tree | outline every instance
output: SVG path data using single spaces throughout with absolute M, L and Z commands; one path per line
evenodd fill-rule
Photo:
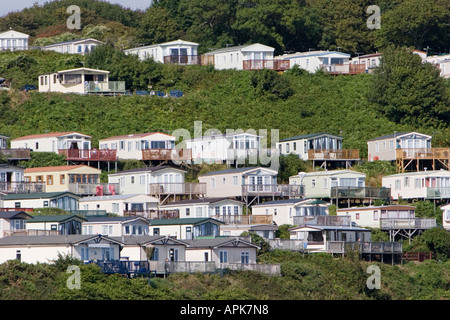
M 307 171 L 307 162 L 299 158 L 298 155 L 292 154 L 287 155 L 281 155 L 279 159 L 279 169 L 277 178 L 279 183 L 289 183 L 289 177 L 296 175 L 302 171 Z
M 414 246 L 419 246 L 426 245 L 428 249 L 437 255 L 437 259 L 441 259 L 444 260 L 450 258 L 450 232 L 442 228 L 435 227 L 425 231 L 418 237 L 415 240 Z
M 251 73 L 250 78 L 250 82 L 251 86 L 255 88 L 255 93 L 259 96 L 264 97 L 272 101 L 280 99 L 284 100 L 291 96 L 294 92 L 290 85 L 289 80 L 281 75 L 279 75 L 276 71 L 267 69 L 263 69 Z
M 444 80 L 439 74 L 439 70 L 429 63 L 423 63 L 419 55 L 413 53 L 410 48 L 390 46 L 383 51 L 383 55 L 380 61 L 380 66 L 375 70 L 372 81 L 371 88 L 368 95 L 368 99 L 375 104 L 378 111 L 396 123 L 414 125 L 412 126 L 429 125 L 437 127 L 439 123 L 448 125 L 450 113 L 449 97 L 446 88 Z
M 382 27 L 377 32 L 377 46 L 382 48 L 390 44 L 394 44 L 398 46 L 404 46 L 413 47 L 419 50 L 423 50 L 425 46 L 430 46 L 434 52 L 447 52 L 450 39 L 450 33 L 448 32 L 450 25 L 450 3 L 445 0 L 431 0 L 427 1 L 417 0 L 404 0 L 390 10 L 386 11 L 382 16 Z

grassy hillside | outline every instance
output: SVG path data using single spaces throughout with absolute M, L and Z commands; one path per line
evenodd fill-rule
M 448 145 L 448 128 L 417 127 L 412 123 L 408 125 L 399 125 L 382 116 L 367 99 L 372 75 L 344 76 L 333 77 L 325 74 L 309 74 L 294 71 L 280 75 L 266 70 L 254 72 L 229 70 L 218 71 L 211 68 L 194 66 L 186 67 L 155 64 L 154 71 L 140 71 L 139 78 L 154 77 L 153 88 L 165 91 L 176 88 L 184 91 L 184 96 L 178 99 L 135 96 L 107 97 L 31 92 L 27 93 L 17 90 L 0 93 L 0 132 L 13 138 L 29 134 L 57 131 L 76 130 L 93 136 L 95 146 L 96 140 L 114 135 L 151 131 L 171 132 L 182 127 L 193 133 L 195 121 L 202 121 L 203 131 L 213 127 L 222 131 L 229 129 L 268 129 L 278 129 L 280 139 L 299 134 L 321 132 L 340 134 L 344 137 L 344 148 L 360 148 L 362 157 L 366 156 L 367 139 L 397 131 L 416 130 L 434 135 L 435 145 Z M 37 84 L 37 75 L 46 72 L 80 66 L 82 62 L 80 57 L 35 51 L 26 53 L 0 54 L 0 75 L 12 80 L 15 90 L 26 84 Z M 132 74 L 138 72 L 130 66 L 131 70 L 123 71 Z M 116 75 L 117 80 L 121 80 L 120 75 Z

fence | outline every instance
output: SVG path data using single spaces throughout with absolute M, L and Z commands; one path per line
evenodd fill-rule
M 380 222 L 381 229 L 410 229 L 428 229 L 436 227 L 436 218 L 414 218 L 410 219 L 406 218 L 402 219 L 382 218 Z

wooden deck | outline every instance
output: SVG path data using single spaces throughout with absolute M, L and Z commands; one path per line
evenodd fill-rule
M 277 71 L 286 70 L 290 69 L 290 61 L 288 60 L 274 59 L 261 59 L 257 60 L 244 60 L 243 63 L 243 70 L 257 70 L 268 69 Z
M 360 160 L 359 149 L 308 149 L 308 160 Z
M 446 170 L 450 170 L 450 148 L 401 148 L 396 150 L 396 164 L 398 172 L 413 171 L 419 171 L 424 168 L 422 168 L 421 163 L 428 161 L 430 164 L 433 170 L 437 170 L 438 166 Z
M 147 161 L 157 160 L 162 161 L 169 160 L 186 161 L 192 159 L 192 150 L 188 149 L 179 149 L 181 150 L 175 149 L 143 149 L 142 152 L 142 160 Z
M 104 196 L 120 194 L 120 183 L 69 183 L 69 191 L 78 195 L 93 196 Z
M 21 148 L 17 148 L 15 149 L 0 149 L 0 154 L 10 160 L 30 160 L 31 158 L 31 153 L 30 149 Z
M 272 225 L 273 221 L 273 216 L 271 215 L 214 215 L 216 216 L 212 216 L 212 218 L 222 221 L 227 225 L 238 225 L 245 224 L 243 225 L 261 224 L 265 224 Z
M 60 149 L 57 153 L 64 155 L 66 161 L 116 161 L 117 159 L 116 150 L 110 149 L 84 149 L 86 150 L 80 149 Z
M 139 216 L 143 217 L 147 219 L 178 219 L 179 217 L 179 210 L 139 210 L 135 211 L 131 210 L 128 210 L 123 212 L 124 217 L 125 216 Z
M 319 66 L 322 70 L 330 74 L 335 75 L 354 75 L 358 74 L 365 73 L 365 64 L 355 64 L 350 63 L 346 64 L 341 64 L 321 65 Z

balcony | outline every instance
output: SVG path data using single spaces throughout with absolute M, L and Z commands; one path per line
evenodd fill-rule
M 60 231 L 56 230 L 36 230 L 26 229 L 23 229 L 19 230 L 7 230 L 3 231 L 3 235 L 4 237 L 11 236 L 44 236 L 61 235 Z
M 168 160 L 176 160 L 180 161 L 185 160 L 192 160 L 192 153 L 191 149 L 142 149 L 142 160 L 146 161 L 149 160 L 161 160 L 159 161 Z
M 349 64 L 338 64 L 320 65 L 319 68 L 324 71 L 330 74 L 335 75 L 343 74 L 352 75 L 358 74 L 365 73 L 365 64 L 353 64 L 347 63 Z
M 0 192 L 11 194 L 37 193 L 44 192 L 46 191 L 46 186 L 45 182 L 0 182 Z
M 59 149 L 58 153 L 65 156 L 65 160 L 70 161 L 116 161 L 117 159 L 116 150 L 108 149 L 98 149 L 100 150 L 94 149 Z
M 304 187 L 301 185 L 295 185 L 273 184 L 247 184 L 242 186 L 242 196 L 271 196 L 276 197 L 274 196 L 281 197 L 302 197 L 304 194 Z
M 450 198 L 450 187 L 427 187 L 426 190 L 426 199 L 446 199 Z
M 299 226 L 304 225 L 327 226 L 347 226 L 347 227 L 351 226 L 351 221 L 350 216 L 329 216 L 325 215 L 319 216 L 293 216 L 293 224 Z
M 149 195 L 158 197 L 165 195 L 177 195 L 204 196 L 206 193 L 206 183 L 151 183 L 150 188 Z
M 104 196 L 120 194 L 120 185 L 117 183 L 69 183 L 68 191 L 78 195 L 93 196 Z
M 31 160 L 30 149 L 20 148 L 16 148 L 18 149 L 0 149 L 0 154 L 10 160 Z
M 163 58 L 164 64 L 169 64 L 188 65 L 200 65 L 202 61 L 201 56 L 197 55 L 172 55 L 168 56 L 164 56 Z
M 450 148 L 401 148 L 396 150 L 396 159 L 399 160 L 411 159 L 416 160 L 423 160 L 428 159 L 426 160 L 443 159 L 450 159 Z
M 436 227 L 436 218 L 380 218 L 380 228 L 383 230 L 406 229 L 430 229 Z
M 369 187 L 332 187 L 330 191 L 330 198 L 334 198 L 357 199 L 387 199 L 391 197 L 391 189 L 382 187 L 383 188 Z
M 288 60 L 274 59 L 261 59 L 257 60 L 244 60 L 243 63 L 243 70 L 258 70 L 267 69 L 279 71 L 286 70 L 290 69 L 290 61 Z
M 126 92 L 125 85 L 125 81 L 111 81 L 101 82 L 89 81 L 85 86 L 85 93 L 97 93 L 101 94 L 110 93 L 124 93 Z
M 357 149 L 308 149 L 308 160 L 360 160 L 359 150 Z
M 124 217 L 125 216 L 138 216 L 143 217 L 147 219 L 178 219 L 179 217 L 179 210 L 127 210 L 123 212 Z
M 227 225 L 242 225 L 263 224 L 272 225 L 273 221 L 273 216 L 271 215 L 216 215 L 211 217 L 215 219 L 223 222 Z

